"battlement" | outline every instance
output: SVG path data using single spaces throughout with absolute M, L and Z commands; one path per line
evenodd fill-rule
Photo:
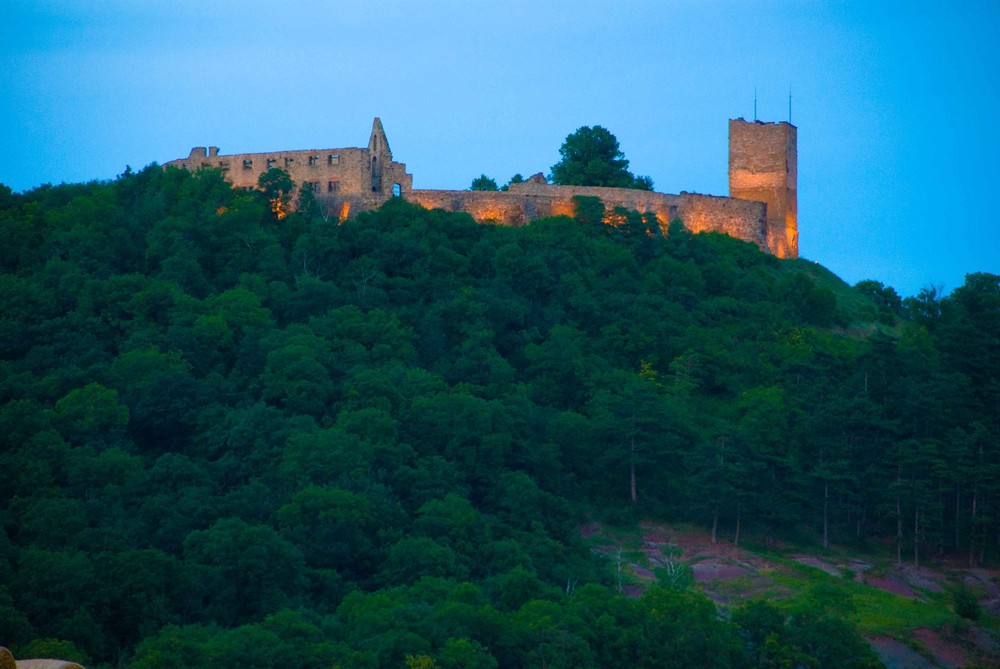
M 747 122 L 742 119 L 730 120 L 730 197 L 685 193 L 675 195 L 632 189 L 549 185 L 541 174 L 519 184 L 511 184 L 509 191 L 414 190 L 405 164 L 394 161 L 380 120 L 376 117 L 367 147 L 222 155 L 217 147 L 194 147 L 187 158 L 165 163 L 189 170 L 218 168 L 235 187 L 253 189 L 262 173 L 276 167 L 287 170 L 298 187 L 309 187 L 326 215 L 344 219 L 378 207 L 392 197 L 401 197 L 428 208 L 467 212 L 477 221 L 516 226 L 544 217 L 574 214 L 575 196 L 599 197 L 608 210 L 619 207 L 655 215 L 665 234 L 671 222 L 679 220 L 693 232 L 720 232 L 755 244 L 763 250 L 781 257 L 797 257 L 796 180 L 796 128 L 788 123 Z

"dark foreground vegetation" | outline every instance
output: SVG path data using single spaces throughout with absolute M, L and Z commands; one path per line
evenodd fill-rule
M 61 656 L 95 665 L 143 669 L 221 667 L 862 667 L 878 665 L 846 619 L 849 603 L 822 589 L 791 609 L 758 602 L 722 611 L 697 592 L 667 582 L 637 600 L 621 597 L 610 571 L 579 537 L 579 522 L 591 516 L 619 523 L 648 516 L 697 523 L 732 541 L 773 537 L 897 551 L 900 561 L 945 556 L 976 564 L 996 561 L 1000 531 L 1000 291 L 997 275 L 975 274 L 946 298 L 931 289 L 905 301 L 875 281 L 850 289 L 816 265 L 775 259 L 726 236 L 689 234 L 676 223 L 667 237 L 636 213 L 618 212 L 602 223 L 599 202 L 580 200 L 577 219 L 549 218 L 518 229 L 475 224 L 467 215 L 425 211 L 400 200 L 342 225 L 323 219 L 309 200 L 279 221 L 266 193 L 237 193 L 212 171 L 195 175 L 154 166 L 107 183 L 43 187 L 20 195 L 0 188 L 0 640 L 21 657 Z

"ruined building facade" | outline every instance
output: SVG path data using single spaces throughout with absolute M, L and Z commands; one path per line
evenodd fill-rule
M 477 221 L 519 226 L 537 218 L 574 213 L 574 196 L 598 196 L 609 210 L 618 207 L 655 214 L 665 232 L 671 221 L 679 220 L 693 232 L 718 231 L 758 245 L 762 250 L 783 258 L 798 257 L 796 128 L 788 123 L 765 123 L 740 119 L 729 121 L 729 197 L 683 193 L 676 195 L 630 189 L 548 185 L 540 174 L 505 191 L 415 190 L 404 163 L 394 162 L 380 119 L 375 119 L 367 147 L 220 155 L 217 147 L 194 148 L 187 158 L 166 163 L 191 170 L 218 168 L 235 187 L 254 188 L 262 172 L 275 167 L 284 168 L 299 187 L 311 189 L 324 212 L 344 220 L 362 211 L 375 209 L 392 197 L 400 197 L 428 208 L 467 212 Z
M 339 148 L 222 155 L 217 147 L 194 147 L 187 158 L 170 161 L 165 164 L 194 171 L 205 168 L 220 169 L 228 181 L 238 188 L 253 188 L 257 186 L 259 177 L 270 168 L 281 168 L 286 170 L 298 188 L 311 188 L 323 211 L 343 219 L 355 216 L 360 211 L 376 209 L 389 199 L 412 191 L 412 176 L 406 173 L 405 164 L 394 162 L 380 119 L 375 118 L 367 148 Z

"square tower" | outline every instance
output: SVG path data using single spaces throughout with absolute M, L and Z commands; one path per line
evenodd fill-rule
M 779 258 L 798 258 L 797 203 L 797 128 L 786 122 L 775 123 L 749 122 L 741 118 L 729 121 L 729 183 L 730 197 L 761 202 L 767 204 L 767 243 L 771 252 Z

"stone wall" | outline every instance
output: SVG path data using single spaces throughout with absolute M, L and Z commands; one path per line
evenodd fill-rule
M 774 254 L 783 258 L 798 258 L 797 197 L 797 128 L 789 123 L 764 123 L 759 121 L 749 122 L 742 119 L 729 120 L 729 145 L 730 149 L 729 170 L 730 197 L 763 202 L 768 205 L 768 245 Z
M 779 257 L 798 257 L 796 184 L 797 180 L 796 128 L 788 123 L 751 123 L 742 119 L 730 120 L 730 198 L 687 193 L 676 195 L 629 189 L 548 185 L 540 174 L 503 192 L 427 190 L 414 190 L 405 164 L 394 161 L 380 120 L 375 118 L 367 148 L 350 148 L 221 155 L 217 147 L 195 147 L 187 158 L 165 163 L 192 170 L 217 167 L 235 187 L 254 188 L 261 174 L 274 166 L 286 169 L 298 188 L 304 183 L 313 190 L 325 216 L 343 221 L 362 211 L 375 209 L 391 197 L 400 196 L 425 207 L 470 213 L 477 221 L 519 226 L 538 218 L 574 214 L 574 196 L 598 197 L 608 210 L 618 207 L 655 214 L 664 232 L 673 220 L 679 220 L 693 232 L 719 232 L 750 242 Z
M 561 215 L 574 215 L 574 196 L 600 197 L 607 210 L 620 207 L 645 213 L 654 213 L 665 233 L 671 221 L 681 220 L 691 232 L 719 232 L 754 243 L 767 253 L 767 207 L 763 203 L 729 198 L 687 193 L 676 195 L 629 189 L 546 185 L 537 177 L 524 183 L 511 185 L 509 192 L 413 190 L 403 194 L 406 199 L 427 208 L 437 208 L 455 212 L 462 211 L 470 213 L 475 220 L 482 222 L 492 221 L 504 225 L 522 225 L 537 218 Z
M 377 208 L 388 199 L 411 189 L 413 176 L 406 173 L 406 164 L 394 162 L 380 120 L 375 118 L 368 148 L 338 148 L 220 155 L 217 147 L 194 147 L 187 158 L 170 161 L 165 164 L 195 171 L 205 168 L 218 168 L 235 187 L 250 189 L 256 187 L 260 176 L 269 169 L 276 167 L 287 170 L 297 189 L 306 184 L 312 189 L 325 215 L 343 218 L 354 216 L 360 211 Z M 394 193 L 394 186 L 398 186 L 398 193 Z

